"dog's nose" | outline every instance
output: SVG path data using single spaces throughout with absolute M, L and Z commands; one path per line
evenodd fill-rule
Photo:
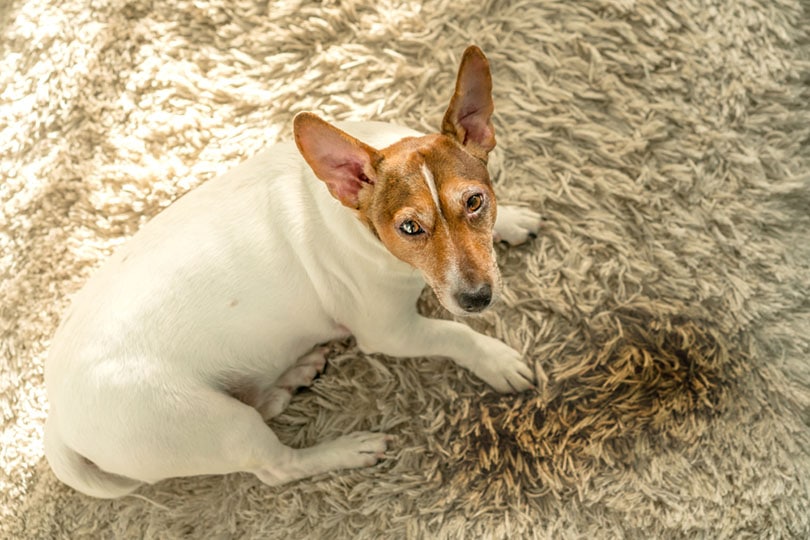
M 488 307 L 492 299 L 492 287 L 488 284 L 484 284 L 471 292 L 465 291 L 457 294 L 456 298 L 461 308 L 468 312 L 479 312 Z

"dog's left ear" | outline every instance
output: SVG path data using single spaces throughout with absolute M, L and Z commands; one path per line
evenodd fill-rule
M 294 138 L 300 152 L 318 178 L 326 183 L 331 194 L 345 206 L 355 209 L 359 209 L 362 190 L 372 190 L 377 178 L 375 167 L 381 159 L 381 155 L 376 150 L 323 120 L 314 114 L 305 112 L 297 114 L 294 120 Z
M 442 121 L 442 132 L 455 138 L 473 155 L 485 161 L 490 151 L 494 148 L 496 143 L 493 125 L 491 119 L 494 109 L 492 97 L 492 80 L 488 61 L 481 49 L 476 46 L 470 46 L 464 52 L 458 72 L 454 94 Z

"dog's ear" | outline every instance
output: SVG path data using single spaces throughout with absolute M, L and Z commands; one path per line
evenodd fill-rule
M 488 61 L 481 49 L 476 46 L 470 46 L 464 52 L 457 77 L 454 94 L 442 122 L 442 133 L 452 136 L 472 154 L 486 161 L 489 152 L 494 148 L 496 143 L 494 129 L 491 119 L 494 109 L 492 97 L 492 80 Z
M 382 156 L 373 148 L 358 140 L 313 114 L 304 112 L 297 115 L 294 119 L 294 138 L 300 152 L 318 178 L 326 183 L 331 194 L 347 207 L 358 209 L 360 205 L 360 190 L 371 189 L 377 180 L 375 168 Z

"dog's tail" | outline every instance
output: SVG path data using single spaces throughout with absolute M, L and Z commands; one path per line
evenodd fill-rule
M 58 432 L 52 410 L 45 424 L 44 447 L 46 457 L 57 478 L 74 489 L 87 495 L 99 498 L 115 498 L 129 494 L 140 486 L 142 482 L 103 471 L 90 461 L 66 445 Z

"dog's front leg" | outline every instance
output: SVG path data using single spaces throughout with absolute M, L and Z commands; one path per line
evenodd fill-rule
M 397 357 L 432 356 L 448 357 L 471 371 L 499 392 L 519 392 L 534 388 L 535 376 L 533 370 L 526 365 L 520 353 L 499 340 L 479 333 L 467 326 L 458 322 L 425 318 L 414 312 L 405 319 L 391 320 L 383 326 L 378 326 L 381 319 L 376 320 L 378 330 L 355 333 L 360 350 L 370 353 L 375 352 Z

